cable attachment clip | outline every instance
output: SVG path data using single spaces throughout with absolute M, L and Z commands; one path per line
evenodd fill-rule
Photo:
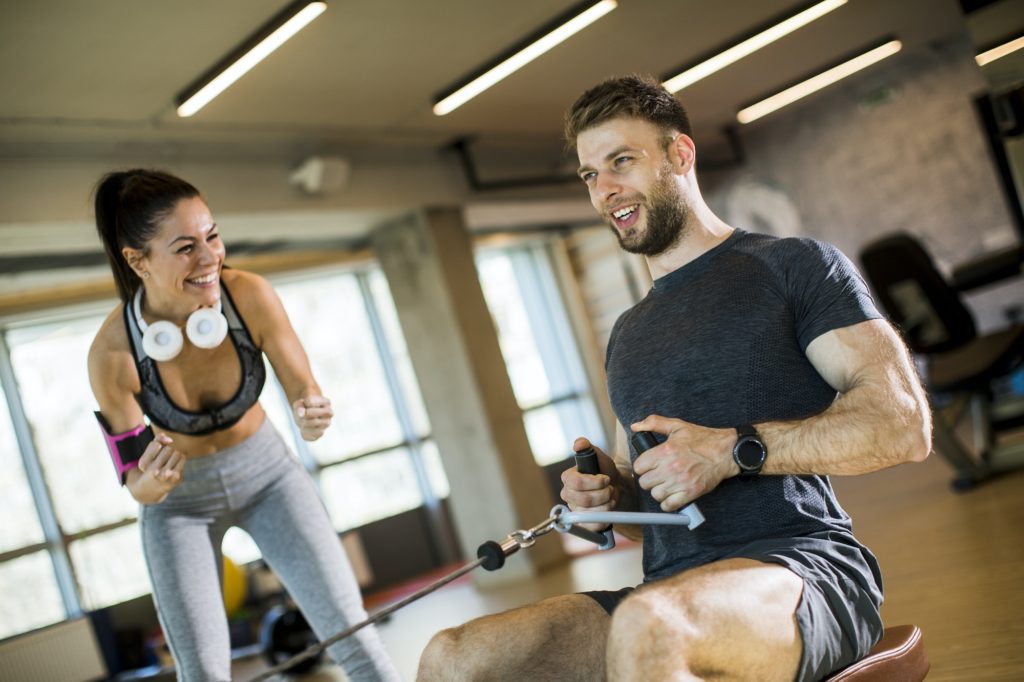
M 554 517 L 550 517 L 528 530 L 514 530 L 499 543 L 495 541 L 486 541 L 478 547 L 477 554 L 479 565 L 489 571 L 494 571 L 503 567 L 506 558 L 521 549 L 532 547 L 535 543 L 537 538 L 552 531 L 556 520 Z

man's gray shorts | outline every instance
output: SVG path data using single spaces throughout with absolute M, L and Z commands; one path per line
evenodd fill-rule
M 801 659 L 796 681 L 813 682 L 864 657 L 881 637 L 883 629 L 879 612 L 881 601 L 881 587 L 862 556 L 847 544 L 834 542 L 834 535 L 825 533 L 809 537 L 759 540 L 739 548 L 721 559 L 744 558 L 783 565 L 803 579 L 804 589 L 795 614 L 803 643 Z M 598 591 L 581 593 L 594 599 L 609 615 L 635 588 L 628 587 L 615 591 Z

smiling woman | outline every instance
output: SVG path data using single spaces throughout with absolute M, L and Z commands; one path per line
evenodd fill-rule
M 317 632 L 336 632 L 366 617 L 356 581 L 315 485 L 257 402 L 266 379 L 265 354 L 291 406 L 298 433 L 309 442 L 322 437 L 334 415 L 311 371 L 310 363 L 276 293 L 261 276 L 224 267 L 225 250 L 207 204 L 193 185 L 161 171 L 134 170 L 106 175 L 96 191 L 96 223 L 117 282 L 121 302 L 104 320 L 89 352 L 89 377 L 100 411 L 96 413 L 120 480 L 140 504 L 139 519 L 143 549 L 157 611 L 181 680 L 230 680 L 230 645 L 219 574 L 222 538 L 233 525 L 248 532 Z M 362 634 L 339 643 L 329 651 L 352 679 L 398 679 L 375 630 Z

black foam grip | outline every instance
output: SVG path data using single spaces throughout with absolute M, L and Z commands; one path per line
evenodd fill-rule
M 633 434 L 630 439 L 631 444 L 637 454 L 638 455 L 660 444 L 654 434 L 650 432 L 641 431 Z
M 479 546 L 477 552 L 477 557 L 484 560 L 481 566 L 489 571 L 494 571 L 499 569 L 505 564 L 505 554 L 500 544 L 492 540 L 488 540 Z
M 591 475 L 599 474 L 600 470 L 596 450 L 592 447 L 588 447 L 583 450 L 575 452 L 575 461 L 577 470 L 581 473 Z

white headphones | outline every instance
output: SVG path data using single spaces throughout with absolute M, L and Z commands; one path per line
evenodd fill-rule
M 134 314 L 139 327 L 143 334 L 142 347 L 146 355 L 156 361 L 168 361 L 180 354 L 183 344 L 183 336 L 180 328 L 170 321 L 162 320 L 147 325 L 141 314 L 141 301 L 143 286 L 136 291 L 133 303 Z M 214 308 L 201 308 L 192 313 L 187 320 L 185 328 L 187 337 L 192 344 L 200 348 L 209 349 L 218 346 L 226 337 L 228 329 L 227 319 L 221 312 L 221 302 L 219 298 Z

